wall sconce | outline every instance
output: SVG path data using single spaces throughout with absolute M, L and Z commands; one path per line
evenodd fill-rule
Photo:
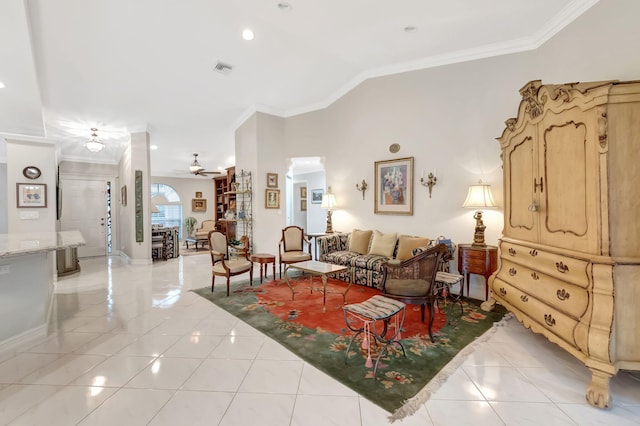
M 365 192 L 367 188 L 367 184 L 364 178 L 361 183 L 362 184 L 356 184 L 356 188 L 357 190 L 362 192 L 362 197 L 364 201 L 365 198 Z
M 432 190 L 433 186 L 435 186 L 437 181 L 437 169 L 433 169 L 435 170 L 433 172 L 429 172 L 427 176 L 427 179 L 425 181 L 424 175 L 424 171 L 422 172 L 422 176 L 420 181 L 422 185 L 428 187 L 429 193 L 429 198 L 431 198 Z

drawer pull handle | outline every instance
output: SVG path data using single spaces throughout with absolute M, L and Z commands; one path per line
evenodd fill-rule
M 531 276 L 533 280 L 539 280 L 539 276 L 538 275 L 535 271 L 531 273 Z
M 527 295 L 521 295 L 520 297 L 521 301 L 526 303 L 529 300 Z
M 508 252 L 511 257 L 512 255 L 512 257 L 516 255 L 516 250 L 513 248 L 509 248 Z
M 557 298 L 562 301 L 566 300 L 570 298 L 570 293 L 565 290 L 566 289 L 562 289 L 557 291 Z
M 537 250 L 533 249 L 532 248 L 529 252 L 530 255 L 534 257 L 537 256 L 538 253 Z
M 544 314 L 545 322 L 549 327 L 555 326 L 556 322 L 556 321 L 552 316 L 551 314 Z
M 509 272 L 509 275 L 514 276 L 517 274 L 517 270 L 516 269 L 512 267 L 513 268 L 510 268 L 508 272 Z
M 564 273 L 568 271 L 569 270 L 568 266 L 564 265 L 564 263 L 562 262 L 556 262 L 556 266 L 558 271 L 562 273 Z
M 507 293 L 505 289 L 501 287 L 499 290 L 500 295 L 504 297 L 504 295 L 505 297 Z

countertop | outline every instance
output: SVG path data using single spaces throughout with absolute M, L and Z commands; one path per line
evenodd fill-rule
M 87 244 L 80 232 L 76 230 L 71 231 L 47 232 L 19 233 L 13 234 L 0 234 L 0 258 L 4 258 L 23 255 L 76 247 Z

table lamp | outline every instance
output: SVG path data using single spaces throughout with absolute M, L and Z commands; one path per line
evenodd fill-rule
M 467 197 L 462 206 L 466 208 L 475 208 L 477 209 L 489 207 L 495 207 L 495 203 L 492 196 L 490 185 L 484 185 L 480 179 L 478 184 L 469 186 Z M 472 246 L 481 247 L 487 247 L 484 238 L 484 233 L 486 226 L 482 223 L 482 210 L 477 210 L 473 217 L 476 219 L 476 225 L 474 235 L 474 241 Z
M 331 187 L 328 187 L 327 193 L 323 194 L 322 199 L 321 208 L 327 209 L 327 213 L 326 228 L 325 233 L 333 233 L 332 222 L 332 211 L 336 205 L 336 200 L 335 196 L 331 191 Z

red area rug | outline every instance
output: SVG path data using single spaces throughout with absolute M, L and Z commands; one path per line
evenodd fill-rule
M 234 292 L 254 292 L 260 305 L 264 306 L 274 316 L 282 320 L 297 323 L 307 328 L 326 331 L 336 334 L 350 335 L 353 333 L 346 327 L 343 311 L 343 297 L 340 293 L 344 293 L 348 283 L 335 279 L 329 279 L 327 283 L 326 312 L 322 310 L 323 293 L 315 289 L 322 287 L 321 277 L 313 277 L 313 294 L 309 289 L 309 277 L 289 280 L 295 292 L 294 300 L 291 300 L 292 294 L 284 280 L 273 281 L 260 286 L 240 289 Z M 407 305 L 404 326 L 402 332 L 403 338 L 408 338 L 428 335 L 429 310 L 425 308 L 425 321 L 421 323 L 420 307 L 416 305 Z M 347 304 L 362 302 L 377 294 L 381 294 L 379 290 L 359 285 L 352 285 L 346 296 Z M 436 310 L 432 328 L 435 335 L 446 323 L 447 319 L 445 314 Z

